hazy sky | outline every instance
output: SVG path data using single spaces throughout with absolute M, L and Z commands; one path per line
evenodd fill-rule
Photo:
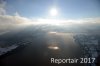
M 32 17 L 33 18 L 45 18 L 49 16 L 49 10 L 54 7 L 56 7 L 58 11 L 59 14 L 58 14 L 57 18 L 62 18 L 66 19 L 71 18 L 71 19 L 76 18 L 76 19 L 83 18 L 89 18 L 96 17 L 100 17 L 100 0 L 4 0 L 6 1 L 6 5 L 5 10 L 6 8 L 6 12 L 8 15 L 12 15 L 16 12 L 17 12 L 22 16 L 30 18 Z
M 0 0 L 0 30 L 7 30 L 11 28 L 12 28 L 12 26 L 24 25 L 35 24 L 33 25 L 38 24 L 44 23 L 51 24 L 49 23 L 54 24 L 58 23 L 67 24 L 65 25 L 70 24 L 75 24 L 73 23 L 77 24 L 88 25 L 94 24 L 92 25 L 100 25 L 100 0 Z M 55 16 L 54 16 L 50 15 L 50 10 L 51 12 L 53 7 L 54 8 L 58 11 L 58 14 Z M 53 10 L 54 12 L 56 11 L 54 10 Z M 54 13 L 52 14 L 54 15 Z M 55 19 L 56 18 L 58 19 Z

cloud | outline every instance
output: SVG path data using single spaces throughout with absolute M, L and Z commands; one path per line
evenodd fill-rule
M 17 27 L 22 27 L 26 25 L 29 25 L 32 21 L 30 19 L 23 17 L 18 14 L 18 12 L 15 13 L 15 15 L 7 15 L 5 12 L 6 12 L 5 9 L 2 8 L 2 10 L 0 10 L 0 32 L 5 31 L 3 32 L 11 30 Z M 0 3 L 0 5 L 1 5 L 1 4 Z M 2 6 L 3 8 L 3 5 Z M 4 13 L 3 11 L 4 10 Z
M 37 23 L 38 22 L 42 23 L 40 22 L 47 23 L 52 23 L 56 24 L 54 23 L 66 24 L 64 25 L 71 24 L 84 24 L 82 25 L 87 24 L 100 24 L 100 17 L 96 17 L 98 18 L 89 18 L 77 19 L 41 19 L 43 18 L 37 19 Z
M 31 21 L 27 18 L 19 16 L 15 16 L 5 15 L 2 16 L 1 14 L 0 19 L 0 24 L 19 24 L 27 22 Z
M 100 17 L 97 17 L 93 18 L 89 18 L 77 19 L 71 19 L 63 20 L 64 25 L 65 24 L 69 23 L 72 24 L 70 23 L 75 24 L 84 24 L 82 25 L 87 24 L 100 24 Z
M 24 17 L 18 16 L 4 15 L 0 15 L 0 32 L 3 32 L 15 29 L 15 28 L 19 28 L 21 29 L 25 27 L 26 27 L 32 23 L 31 19 L 26 18 Z M 20 27 L 21 27 L 22 28 L 20 28 Z
M 47 19 L 39 19 L 41 20 L 37 19 L 31 19 L 24 17 L 20 16 L 17 11 L 17 14 L 12 16 L 13 15 L 0 15 L 0 30 L 6 30 L 13 29 L 15 27 L 21 26 L 22 27 L 26 25 L 34 24 L 32 25 L 41 24 L 52 24 L 57 25 L 57 23 L 60 24 L 66 25 L 71 24 L 69 25 L 74 24 L 78 24 L 85 25 L 96 24 L 100 25 L 100 18 L 87 18 L 74 20 L 70 19 L 65 20 L 61 20 Z M 52 21 L 52 22 L 51 23 L 51 21 Z
M 100 17 L 96 17 L 98 18 L 87 18 L 86 17 L 85 22 L 94 23 L 100 23 Z
M 6 14 L 5 5 L 6 7 L 6 2 L 4 0 L 0 0 L 0 15 L 5 15 Z

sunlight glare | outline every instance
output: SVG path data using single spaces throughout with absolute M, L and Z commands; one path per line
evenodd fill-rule
M 57 16 L 58 14 L 58 12 L 56 8 L 52 8 L 50 11 L 50 15 L 53 16 Z

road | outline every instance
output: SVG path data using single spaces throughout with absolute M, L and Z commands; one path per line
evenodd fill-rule
M 0 44 L 1 42 L 4 43 L 6 46 L 6 44 L 10 45 L 15 44 L 22 44 L 26 43 L 27 45 L 23 48 L 12 54 L 8 55 L 1 59 L 0 60 L 0 66 L 7 66 L 11 65 L 16 66 L 22 65 L 27 66 L 31 65 L 36 66 L 67 66 L 65 65 L 69 66 L 73 66 L 77 65 L 78 66 L 82 66 L 82 64 L 66 64 L 68 63 L 62 64 L 55 64 L 51 63 L 51 58 L 59 58 L 63 59 L 72 58 L 80 58 L 81 56 L 81 48 L 77 45 L 79 44 L 76 44 L 73 38 L 74 33 L 68 33 L 61 31 L 63 32 L 61 32 L 54 30 L 49 29 L 45 30 L 45 28 L 49 28 L 51 27 L 37 26 L 39 27 L 35 26 L 29 26 L 19 31 L 15 31 L 17 30 L 1 35 L 0 38 Z

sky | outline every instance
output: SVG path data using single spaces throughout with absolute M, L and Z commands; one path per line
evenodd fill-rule
M 29 18 L 49 18 L 50 15 L 49 14 L 50 9 L 55 7 L 58 11 L 58 15 L 55 17 L 62 19 L 76 19 L 85 18 L 100 17 L 100 0 L 4 0 L 6 3 L 6 8 L 5 6 L 6 14 L 10 15 L 14 15 L 15 12 L 16 14 L 16 12 L 20 14 L 22 16 Z
M 0 0 L 0 29 L 4 28 L 8 28 L 5 26 L 9 26 L 8 27 L 12 25 L 12 23 L 15 27 L 15 24 L 28 23 L 32 22 L 34 23 L 39 22 L 43 23 L 41 22 L 48 22 L 56 24 L 53 22 L 59 22 L 57 23 L 61 22 L 65 24 L 66 22 L 66 24 L 70 22 L 71 23 L 86 23 L 90 24 L 91 23 L 95 23 L 100 24 L 100 0 Z M 51 17 L 50 12 L 52 8 L 55 8 L 56 10 L 57 11 L 53 10 L 51 11 L 55 12 L 53 11 L 57 12 L 56 11 L 58 12 L 56 16 L 52 16 Z M 53 13 L 52 13 L 53 15 L 55 14 Z
M 94 24 L 92 25 L 100 25 L 100 0 L 0 0 L 0 32 L 6 30 L 4 31 L 8 31 L 8 29 L 13 29 L 13 27 L 15 27 L 27 25 L 33 24 L 35 25 L 44 23 L 42 24 L 54 24 L 54 25 L 59 23 L 60 24 L 66 25 L 69 24 L 75 24 L 73 23 L 77 24 L 88 25 Z M 51 9 L 54 8 L 57 10 L 52 10 L 54 12 L 58 11 L 57 12 L 59 13 L 55 16 L 51 16 L 50 13 Z M 55 14 L 53 13 L 52 13 L 53 15 Z

